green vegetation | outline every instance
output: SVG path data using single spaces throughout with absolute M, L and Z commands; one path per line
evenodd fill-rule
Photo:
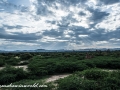
M 112 51 L 108 50 L 106 51 L 99 51 L 79 52 L 74 52 L 76 51 L 70 52 L 38 52 L 18 53 L 0 53 L 0 67 L 5 67 L 5 68 L 0 70 L 0 85 L 8 85 L 12 83 L 15 84 L 32 84 L 36 83 L 48 85 L 48 87 L 42 88 L 30 88 L 32 87 L 26 88 L 8 88 L 6 89 L 15 90 L 41 90 L 52 90 L 54 87 L 54 90 L 118 90 L 120 89 L 119 84 L 120 86 L 120 71 L 116 71 L 120 69 L 120 51 Z M 46 82 L 42 79 L 45 78 L 51 75 L 59 74 L 63 74 L 61 73 L 70 73 L 74 74 L 70 76 L 63 79 L 58 80 L 57 82 L 51 83 L 44 83 Z M 29 68 L 26 70 L 21 69 L 23 68 L 15 68 L 15 66 L 22 66 L 20 65 L 25 65 Z M 4 90 L 7 88 L 1 88 Z M 113 70 L 114 71 L 109 71 L 109 70 Z M 54 85 L 57 84 L 57 86 Z M 98 69 L 95 68 L 100 68 Z
M 82 72 L 77 72 L 74 74 L 70 76 L 63 79 L 61 79 L 57 81 L 58 85 L 58 89 L 56 90 L 120 90 L 120 71 L 116 71 L 112 72 L 104 71 L 100 69 L 88 69 L 90 70 L 85 70 Z
M 13 82 L 21 80 L 27 78 L 28 74 L 25 70 L 24 72 L 22 68 L 14 68 L 10 66 L 6 65 L 6 67 L 4 69 L 0 70 L 0 85 L 8 84 Z

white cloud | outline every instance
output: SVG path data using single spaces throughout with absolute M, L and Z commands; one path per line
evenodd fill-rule
M 88 37 L 88 35 L 79 35 L 79 37 L 83 38 Z
M 98 1 L 96 0 L 88 0 L 88 2 L 86 2 L 86 5 L 95 9 L 98 4 Z
M 107 44 L 109 42 L 107 41 L 99 41 L 95 42 L 95 44 Z
M 17 36 L 18 33 L 21 33 L 25 35 L 29 35 L 34 33 L 37 37 L 35 39 L 34 43 L 26 41 L 22 42 L 18 39 L 17 43 L 16 41 L 12 41 L 12 43 L 10 39 L 5 40 L 1 39 L 0 40 L 2 40 L 0 43 L 1 46 L 5 45 L 10 47 L 9 42 L 13 46 L 17 46 L 21 45 L 22 47 L 23 48 L 27 46 L 36 46 L 34 47 L 40 46 L 41 48 L 46 46 L 41 46 L 41 44 L 46 43 L 50 46 L 53 45 L 52 43 L 59 48 L 59 45 L 56 43 L 68 43 L 68 48 L 71 49 L 87 48 L 100 47 L 111 47 L 114 45 L 110 42 L 115 42 L 115 43 L 120 41 L 120 39 L 117 38 L 120 36 L 113 36 L 115 35 L 109 36 L 112 38 L 107 40 L 109 40 L 108 42 L 104 35 L 108 36 L 107 33 L 114 32 L 120 27 L 120 3 L 113 4 L 109 5 L 106 5 L 102 4 L 96 0 L 88 0 L 85 4 L 79 3 L 75 5 L 71 4 L 72 5 L 67 5 L 70 3 L 64 4 L 63 3 L 65 2 L 57 1 L 54 2 L 49 4 L 45 2 L 47 1 L 45 0 L 40 0 L 42 1 L 36 0 L 29 0 L 30 2 L 29 6 L 27 8 L 24 12 L 21 10 L 24 10 L 24 6 L 16 7 L 14 5 L 7 3 L 6 6 L 2 3 L 0 3 L 0 28 L 3 32 L 0 32 L 0 38 L 6 38 L 4 37 L 8 35 L 11 37 Z M 100 20 L 102 19 L 96 21 L 91 19 L 92 18 L 99 19 L 99 17 L 101 18 L 102 16 L 97 17 L 97 15 L 102 12 L 103 12 L 103 14 L 109 13 L 109 16 L 105 15 L 104 19 Z M 44 32 L 46 32 L 47 36 L 44 36 Z M 16 26 L 21 26 L 21 28 L 17 28 Z M 20 3 L 25 1 L 21 0 L 23 1 L 19 1 Z M 8 28 L 9 26 L 14 28 Z M 99 11 L 97 13 L 96 9 L 97 10 Z M 70 0 L 66 1 L 66 2 L 70 2 L 68 1 Z M 102 31 L 99 30 L 103 29 L 102 30 Z M 58 33 L 57 34 L 57 35 L 54 34 Z M 99 35 L 99 37 L 96 36 Z M 102 39 L 101 40 L 101 41 L 98 40 Z M 19 34 L 18 37 L 19 39 Z M 37 38 L 40 37 L 39 39 Z
M 101 10 L 104 11 L 108 12 L 111 14 L 109 16 L 105 18 L 106 19 L 96 25 L 96 28 L 102 28 L 106 30 L 106 32 L 109 32 L 114 31 L 118 28 L 120 27 L 120 3 L 117 3 L 117 4 L 105 6 L 101 7 Z
M 111 41 L 120 41 L 120 39 L 116 38 L 112 38 L 112 39 L 109 40 Z
M 45 36 L 41 39 L 36 41 L 41 42 L 65 42 L 69 40 L 63 40 L 54 38 L 54 37 Z

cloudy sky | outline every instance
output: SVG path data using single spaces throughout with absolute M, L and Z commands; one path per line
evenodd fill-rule
M 120 0 L 0 0 L 0 50 L 22 50 L 27 49 L 25 50 L 42 49 L 74 49 L 95 48 L 120 48 Z

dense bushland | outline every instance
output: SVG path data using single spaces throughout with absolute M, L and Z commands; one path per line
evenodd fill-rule
M 0 70 L 0 85 L 9 84 L 13 82 L 18 81 L 24 79 L 26 79 L 28 76 L 28 72 L 22 70 L 24 69 L 20 68 L 14 68 L 10 66 L 7 65 L 4 69 Z
M 88 69 L 90 70 L 86 70 L 82 72 L 78 72 L 70 76 L 63 79 L 61 79 L 57 81 L 58 85 L 58 89 L 56 90 L 119 90 L 120 88 L 120 71 L 115 71 L 111 72 L 105 71 L 98 69 Z
M 1 53 L 0 56 L 0 67 L 5 67 L 4 69 L 0 70 L 0 85 L 13 83 L 18 84 L 32 84 L 36 82 L 38 82 L 42 84 L 44 84 L 45 83 L 41 82 L 41 78 L 50 75 L 64 73 L 76 73 L 69 77 L 62 79 L 57 82 L 58 86 L 58 90 L 119 90 L 120 80 L 120 71 L 109 72 L 103 71 L 101 71 L 105 69 L 110 70 L 108 69 L 113 70 L 120 69 L 120 51 L 112 51 L 106 50 L 108 51 L 98 51 L 90 52 L 92 51 L 86 52 L 74 52 L 76 51 L 70 52 L 40 52 L 16 53 Z M 25 71 L 21 68 L 14 68 L 10 66 L 16 66 L 19 65 L 27 65 L 29 70 Z M 48 83 L 49 88 L 41 88 L 41 90 L 53 90 L 51 89 L 55 86 L 50 83 L 49 85 Z M 37 88 L 24 88 L 24 90 L 40 90 Z M 21 88 L 11 88 L 11 90 L 21 90 Z M 102 70 L 98 69 L 91 69 L 94 68 L 101 68 Z M 20 62 L 23 61 L 22 63 Z
M 76 71 L 82 71 L 86 69 L 95 68 L 95 67 L 98 68 L 115 69 L 120 69 L 120 57 L 115 57 L 113 52 L 109 53 L 105 52 L 101 52 L 103 53 L 103 56 L 100 52 L 100 56 L 97 52 L 97 55 L 95 52 L 91 52 L 93 57 L 89 58 L 84 58 L 86 57 L 86 53 L 84 51 L 83 53 L 79 52 L 73 52 L 71 53 L 57 53 L 47 54 L 47 56 L 43 55 L 39 55 L 33 56 L 30 60 L 28 65 L 28 69 L 29 69 L 31 73 L 37 76 L 41 76 L 46 75 L 60 73 L 72 73 Z M 85 57 L 81 59 L 80 59 L 81 57 Z

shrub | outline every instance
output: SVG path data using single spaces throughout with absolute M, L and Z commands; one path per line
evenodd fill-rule
M 3 59 L 0 59 L 0 67 L 4 66 L 5 63 Z
M 16 79 L 16 75 L 14 74 L 10 74 L 6 73 L 8 74 L 5 73 L 4 75 L 0 75 L 0 83 L 1 85 L 5 84 L 9 84 L 9 83 L 17 81 L 14 79 Z
M 81 87 L 81 81 L 83 80 L 75 76 L 70 76 L 68 77 L 67 77 L 63 79 L 61 79 L 57 81 L 58 85 L 58 90 L 79 90 Z
M 29 53 L 23 53 L 20 55 L 20 59 L 23 60 L 28 60 L 33 57 L 32 56 L 30 53 Z
M 120 85 L 119 87 L 120 83 L 120 79 L 119 79 L 115 77 L 108 77 L 103 80 L 105 81 L 101 83 L 103 84 L 101 85 L 103 89 L 104 90 L 120 90 Z
M 1 85 L 6 84 L 7 84 L 17 81 L 27 78 L 28 73 L 24 71 L 22 70 L 24 69 L 18 68 L 17 69 L 9 66 L 6 66 L 5 68 L 0 71 L 0 83 Z
M 63 79 L 61 79 L 57 81 L 58 85 L 58 90 L 120 90 L 120 86 L 119 88 L 120 83 L 120 79 L 117 77 L 120 77 L 119 71 L 118 73 L 117 71 L 114 75 L 114 72 L 103 71 L 99 69 L 89 69 L 91 70 L 86 70 L 82 72 L 77 72 L 70 76 Z
M 17 65 L 20 60 L 16 58 L 12 57 L 9 59 L 5 60 L 6 63 L 10 65 Z
M 90 70 L 85 70 L 84 73 L 84 77 L 90 80 L 100 80 L 107 77 L 109 73 L 109 72 L 104 71 L 97 69 L 92 69 Z

